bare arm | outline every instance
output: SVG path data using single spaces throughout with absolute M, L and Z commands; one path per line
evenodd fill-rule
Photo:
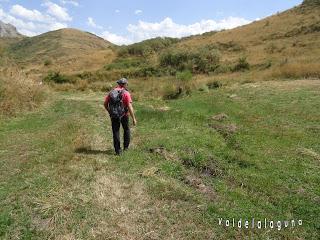
M 109 113 L 109 102 L 108 95 L 105 99 L 104 103 L 104 107 Z
M 107 111 L 109 112 L 109 106 L 107 102 L 104 102 L 104 106 Z
M 135 116 L 133 107 L 131 103 L 129 103 L 128 108 L 131 118 L 132 116 L 133 121 L 133 125 L 136 126 L 137 125 L 137 121 Z

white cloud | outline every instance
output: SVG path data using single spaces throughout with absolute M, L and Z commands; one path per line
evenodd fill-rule
M 242 18 L 230 17 L 219 21 L 209 20 L 202 20 L 193 24 L 187 25 L 178 24 L 174 22 L 171 18 L 166 18 L 162 21 L 157 23 L 153 23 L 141 21 L 136 25 L 130 24 L 127 28 L 128 32 L 134 36 L 134 41 L 139 41 L 150 38 L 159 37 L 176 37 L 178 38 L 192 35 L 201 34 L 207 32 L 216 30 L 229 29 L 249 23 L 250 21 Z
M 126 36 L 122 36 L 108 32 L 104 32 L 101 36 L 113 43 L 120 45 L 125 44 L 129 44 L 134 42 L 138 42 L 144 40 L 157 37 L 172 37 L 179 38 L 188 36 L 192 35 L 203 34 L 203 33 L 213 31 L 225 29 L 231 29 L 243 25 L 250 23 L 250 21 L 243 18 L 233 17 L 229 17 L 219 21 L 211 20 L 202 20 L 198 22 L 188 25 L 178 24 L 174 22 L 171 18 L 166 18 L 159 22 L 149 22 L 139 21 L 137 25 L 129 24 L 127 28 L 128 33 Z
M 67 5 L 68 4 L 72 5 L 76 7 L 80 6 L 78 2 L 73 0 L 60 0 L 60 1 L 63 5 Z
M 139 15 L 143 13 L 143 11 L 138 9 L 139 10 L 135 10 L 135 15 Z
M 120 13 L 120 10 L 116 9 L 115 12 L 116 13 Z
M 99 29 L 103 29 L 103 27 L 96 24 L 93 18 L 92 17 L 88 17 L 87 24 L 88 26 Z
M 10 14 L 14 15 L 15 16 L 20 17 L 24 19 L 32 21 L 45 22 L 49 22 L 53 21 L 52 17 L 43 14 L 37 10 L 31 10 L 27 9 L 20 5 L 13 5 L 10 10 Z
M 52 2 L 48 1 L 47 1 L 41 5 L 47 7 L 47 13 L 56 18 L 59 20 L 64 21 L 72 21 L 72 17 L 69 16 L 68 11 L 67 9 L 60 6 Z
M 133 41 L 125 37 L 112 33 L 111 33 L 108 31 L 104 31 L 100 36 L 105 39 L 115 44 L 120 45 L 125 45 L 132 44 L 133 42 Z
M 61 22 L 49 15 L 41 12 L 37 10 L 31 10 L 24 7 L 20 5 L 15 5 L 10 9 L 9 13 L 5 12 L 1 7 L 0 10 L 0 20 L 6 23 L 9 23 L 15 26 L 20 33 L 29 36 L 33 36 L 38 35 L 42 33 L 68 27 L 68 26 L 65 22 Z

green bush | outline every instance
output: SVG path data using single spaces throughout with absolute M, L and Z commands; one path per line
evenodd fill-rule
M 44 66 L 50 66 L 52 63 L 52 61 L 48 59 L 44 61 Z
M 215 49 L 211 49 L 210 47 L 205 47 L 198 50 L 198 51 L 193 54 L 194 70 L 195 73 L 206 73 L 213 72 L 218 68 L 220 60 L 220 55 L 219 51 Z
M 250 64 L 248 62 L 246 57 L 241 57 L 240 59 L 239 57 L 237 64 L 234 66 L 233 71 L 242 71 L 249 70 L 250 68 Z
M 71 80 L 71 79 L 64 75 L 60 74 L 60 72 L 51 72 L 53 71 L 49 72 L 47 76 L 44 78 L 44 82 L 49 83 L 63 84 L 64 83 L 73 83 L 75 82 Z
M 122 57 L 125 56 L 137 56 L 141 57 L 141 56 L 145 57 L 157 52 L 158 52 L 178 42 L 179 40 L 175 38 L 167 38 L 169 37 L 163 38 L 160 37 L 152 39 L 146 40 L 142 42 L 133 44 L 129 46 L 122 47 L 118 52 L 118 55 Z
M 183 91 L 182 87 L 175 87 L 169 86 L 171 87 L 167 87 L 164 92 L 163 99 L 166 100 L 172 100 L 180 98 L 182 95 L 183 97 Z
M 205 93 L 209 92 L 209 87 L 207 85 L 203 84 L 197 89 L 202 92 L 207 92 Z
M 208 88 L 211 89 L 216 89 L 222 87 L 222 83 L 218 81 L 215 81 L 207 83 Z
M 220 60 L 220 55 L 218 50 L 209 48 L 209 47 L 202 48 L 191 51 L 182 50 L 168 51 L 164 53 L 160 56 L 160 66 L 166 68 L 173 68 L 179 71 L 189 70 L 193 73 L 205 73 L 214 72 L 218 68 Z
M 188 81 L 192 80 L 193 75 L 192 75 L 191 71 L 187 70 L 184 71 L 180 72 L 177 72 L 176 75 L 176 79 L 183 81 Z
M 168 51 L 164 53 L 160 56 L 160 66 L 163 67 L 172 67 L 178 70 L 184 70 L 184 66 L 183 66 L 190 58 L 188 51 L 178 50 L 175 51 Z
M 227 73 L 232 71 L 232 66 L 226 65 L 220 65 L 215 69 L 214 73 L 217 74 Z

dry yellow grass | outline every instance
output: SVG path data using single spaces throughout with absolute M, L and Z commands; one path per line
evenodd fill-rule
M 113 44 L 110 43 L 101 38 L 89 33 L 74 29 L 62 29 L 56 31 L 50 32 L 30 38 L 25 38 L 10 45 L 9 50 L 9 54 L 19 66 L 24 68 L 31 75 L 39 79 L 49 71 L 59 71 L 68 74 L 72 74 L 85 71 L 94 71 L 100 69 L 103 65 L 112 61 L 115 56 L 113 49 Z
M 234 44 L 239 48 L 236 52 L 231 49 L 222 49 L 222 61 L 227 62 L 233 62 L 242 56 L 247 56 L 248 60 L 251 65 L 258 65 L 271 61 L 273 66 L 278 65 L 286 61 L 297 64 L 301 64 L 320 63 L 320 35 L 319 31 L 320 17 L 320 7 L 299 6 L 284 12 L 276 14 L 260 21 L 257 21 L 245 26 L 230 30 L 217 33 L 210 36 L 200 36 L 192 37 L 178 44 L 179 48 L 195 48 L 210 44 L 224 45 L 222 44 Z
M 45 98 L 48 91 L 45 86 L 35 82 L 26 76 L 26 74 L 16 68 L 10 68 L 10 70 L 0 72 L 0 113 L 7 115 L 13 115 L 20 111 L 26 111 L 31 110 L 37 107 Z

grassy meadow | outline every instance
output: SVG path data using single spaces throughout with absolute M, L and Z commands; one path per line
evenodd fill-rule
M 56 239 L 60 240 L 89 239 L 243 239 L 319 239 L 320 233 L 320 141 L 320 59 L 319 36 L 320 10 L 318 0 L 306 0 L 302 5 L 289 10 L 232 30 L 215 32 L 179 39 L 169 38 L 157 38 L 126 46 L 116 46 L 92 34 L 73 29 L 63 29 L 28 38 L 0 39 L 0 239 Z M 132 127 L 132 143 L 129 151 L 120 156 L 114 156 L 110 121 L 103 107 L 104 96 L 120 77 L 128 77 L 139 126 Z M 229 219 L 280 221 L 302 220 L 302 226 L 246 229 L 219 225 L 220 218 Z
M 246 238 L 261 239 L 317 239 L 319 235 L 319 163 L 320 159 L 319 124 L 320 85 L 318 80 L 275 81 L 229 85 L 205 91 L 195 91 L 176 100 L 164 100 L 160 98 L 134 99 L 139 125 L 133 129 L 133 141 L 130 151 L 119 157 L 113 155 L 110 124 L 104 109 L 102 93 L 67 93 L 61 92 L 52 94 L 45 104 L 33 112 L 19 114 L 14 118 L 2 118 L 0 128 L 0 239 L 242 239 Z M 295 228 L 241 230 L 219 226 L 218 218 L 252 219 L 282 220 L 303 219 L 303 225 Z

